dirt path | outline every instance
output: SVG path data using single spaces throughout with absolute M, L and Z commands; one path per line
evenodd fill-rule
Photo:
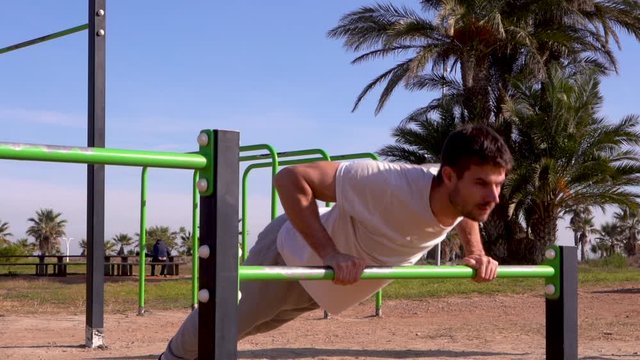
M 382 318 L 373 317 L 373 302 L 364 303 L 328 320 L 323 320 L 321 311 L 310 313 L 271 333 L 248 338 L 239 343 L 239 358 L 244 359 L 459 359 L 543 359 L 545 351 L 544 298 L 538 295 L 496 295 L 430 299 L 418 301 L 385 301 Z M 0 304 L 0 359 L 156 359 L 189 310 L 151 312 L 142 318 L 132 314 L 105 314 L 106 350 L 91 350 L 83 348 L 84 328 L 84 315 L 45 315 L 39 317 L 12 313 L 9 304 Z M 640 286 L 627 288 L 599 288 L 581 289 L 579 295 L 579 351 L 581 359 L 640 359 Z

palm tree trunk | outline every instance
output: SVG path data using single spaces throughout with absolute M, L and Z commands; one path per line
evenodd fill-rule
M 557 217 L 552 209 L 546 209 L 543 205 L 543 209 L 539 209 L 538 213 L 534 215 L 531 221 L 531 228 L 535 242 L 532 256 L 536 263 L 542 262 L 545 248 L 550 245 L 556 243 L 557 237 Z

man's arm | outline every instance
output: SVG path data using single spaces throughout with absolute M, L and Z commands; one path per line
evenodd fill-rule
M 274 182 L 287 217 L 294 227 L 298 231 L 313 250 L 322 260 L 324 264 L 331 267 L 335 273 L 334 283 L 342 285 L 352 284 L 358 281 L 366 264 L 362 259 L 338 252 L 333 240 L 321 223 L 316 200 L 334 202 L 336 201 L 336 175 L 339 164 L 334 162 L 324 161 L 283 168 L 276 176 Z
M 481 240 L 479 228 L 479 224 L 475 221 L 465 218 L 455 227 L 459 235 L 464 248 L 465 256 L 463 260 L 466 265 L 477 270 L 476 276 L 473 281 L 481 282 L 490 281 L 495 279 L 498 265 L 497 261 L 487 256 L 484 251 Z

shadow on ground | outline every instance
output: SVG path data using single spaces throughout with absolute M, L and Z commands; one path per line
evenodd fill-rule
M 640 294 L 640 288 L 620 288 L 618 289 L 609 289 L 592 291 L 592 293 L 601 294 Z
M 363 359 L 369 358 L 384 359 L 405 359 L 428 358 L 453 358 L 486 357 L 490 359 L 496 356 L 506 356 L 513 357 L 529 355 L 528 353 L 506 353 L 502 352 L 468 351 L 432 350 L 370 350 L 315 348 L 272 348 L 268 349 L 238 351 L 238 359 L 290 359 L 313 358 L 320 357 L 324 358 L 339 357 L 345 357 Z

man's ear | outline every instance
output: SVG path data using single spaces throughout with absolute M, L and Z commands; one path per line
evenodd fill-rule
M 454 185 L 457 180 L 456 174 L 454 170 L 450 167 L 446 166 L 442 168 L 442 176 L 444 184 L 448 185 L 449 186 Z

